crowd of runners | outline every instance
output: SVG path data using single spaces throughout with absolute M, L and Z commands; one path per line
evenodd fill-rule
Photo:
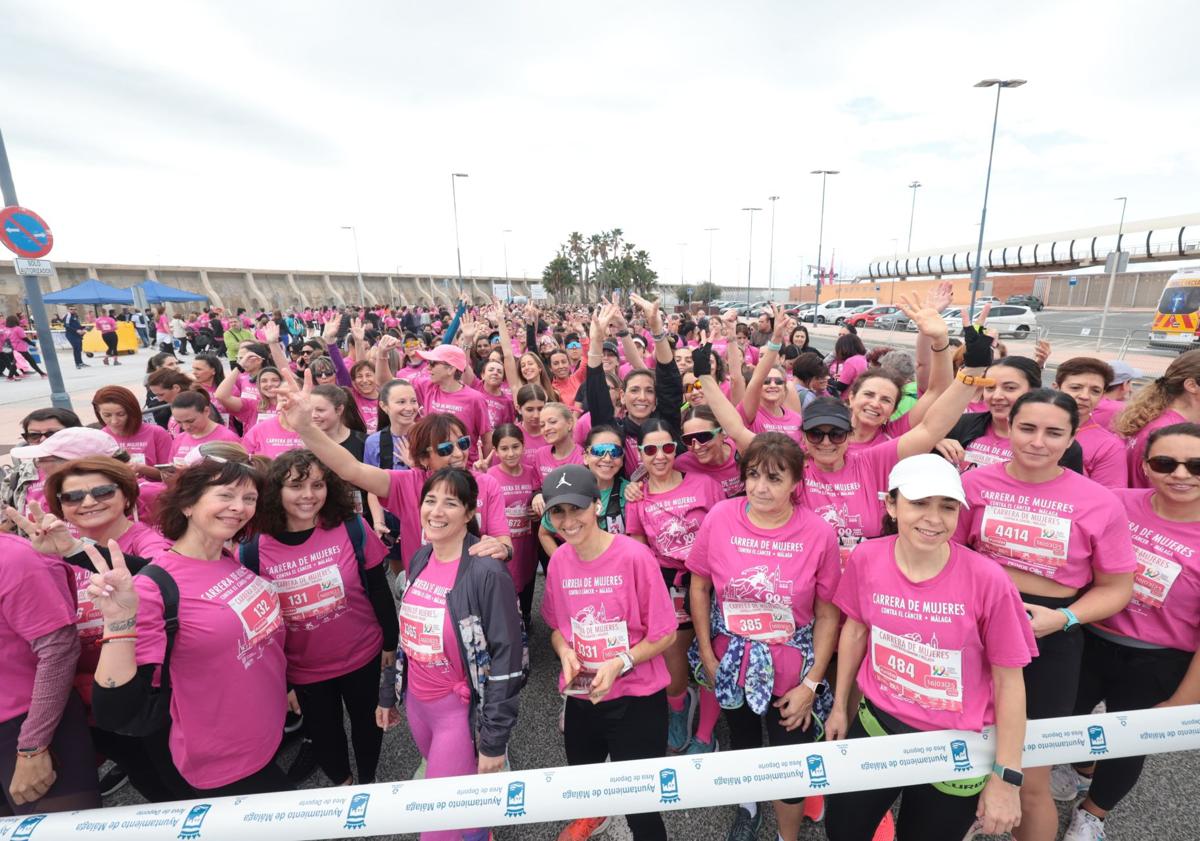
M 996 766 L 978 778 L 736 806 L 722 832 L 732 841 L 756 839 L 768 807 L 783 841 L 795 841 L 805 819 L 821 822 L 831 841 L 961 839 L 1011 831 L 1019 841 L 1055 841 L 1060 826 L 1054 799 L 1077 801 L 1065 840 L 1102 840 L 1105 817 L 1139 781 L 1142 758 L 1105 759 L 1086 767 L 1024 768 L 1021 747 L 1027 719 L 1200 703 L 1200 540 L 1200 350 L 1182 354 L 1149 383 L 1122 361 L 1077 356 L 1046 371 L 1047 345 L 1020 356 L 987 334 L 986 315 L 954 337 L 940 314 L 951 302 L 948 284 L 901 305 L 919 331 L 914 351 L 869 347 L 847 327 L 828 354 L 811 346 L 807 328 L 771 312 L 747 324 L 730 313 L 668 313 L 637 295 L 578 308 L 547 304 L 315 310 L 263 313 L 108 313 L 95 320 L 117 363 L 116 321 L 128 317 L 152 346 L 143 392 L 114 384 L 98 389 L 87 412 L 43 407 L 24 418 L 1 491 L 6 518 L 0 560 L 0 815 L 94 808 L 123 779 L 151 802 L 293 789 L 317 767 L 328 785 L 376 782 L 384 730 L 405 728 L 421 752 L 425 778 L 504 771 L 530 665 L 530 627 L 545 625 L 554 651 L 534 651 L 534 668 L 559 670 L 562 742 L 570 765 L 995 725 Z M 660 813 L 625 815 L 637 841 L 668 837 Z M 611 818 L 600 814 L 564 825 L 559 839 L 582 841 L 604 830 Z M 276 763 L 283 733 L 299 729 L 305 743 L 293 768 Z M 489 839 L 485 827 L 422 834 L 422 839 Z M 19 324 L 6 337 L 20 354 Z

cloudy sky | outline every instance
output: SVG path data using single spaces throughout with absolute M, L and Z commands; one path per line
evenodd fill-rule
M 355 251 L 345 224 L 357 226 L 364 271 L 454 272 L 455 250 L 450 174 L 457 171 L 464 274 L 503 275 L 506 228 L 509 273 L 537 275 L 569 232 L 621 227 L 668 282 L 707 278 L 711 227 L 713 279 L 730 284 L 745 283 L 749 236 L 745 206 L 759 206 L 753 233 L 753 283 L 766 284 L 770 259 L 771 201 L 776 194 L 773 283 L 793 284 L 817 253 L 821 168 L 842 170 L 829 180 L 823 248 L 848 272 L 906 245 L 913 180 L 919 179 L 913 250 L 967 243 L 976 237 L 995 93 L 972 87 L 982 77 L 1026 78 L 1029 85 L 1003 94 L 987 230 L 989 240 L 1117 222 L 1123 194 L 1132 220 L 1200 211 L 1200 117 L 1195 43 L 1200 7 L 1188 0 L 1149 2 L 776 2 L 438 3 L 288 0 L 277 2 L 44 2 L 10 7 L 0 31 L 0 120 L 22 203 L 43 213 L 56 233 L 55 260 L 337 270 L 352 269 Z

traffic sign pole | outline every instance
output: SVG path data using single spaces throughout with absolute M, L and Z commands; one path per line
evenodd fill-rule
M 39 281 L 36 276 L 23 275 L 28 305 L 32 311 L 42 357 L 48 376 L 51 392 L 51 403 L 56 408 L 72 409 L 71 401 L 65 385 L 53 339 Z M 5 207 L 19 205 L 2 132 L 0 132 L 0 189 Z

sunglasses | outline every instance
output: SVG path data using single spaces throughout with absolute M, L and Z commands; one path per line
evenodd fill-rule
M 405 342 L 403 346 L 405 350 L 412 350 L 417 349 L 421 347 L 421 343 L 417 341 L 409 341 Z
M 568 342 L 566 346 L 568 350 L 569 349 L 579 349 L 583 346 L 578 342 Z
M 684 434 L 681 436 L 684 446 L 690 448 L 707 444 L 713 440 L 717 434 L 722 431 L 720 427 L 717 427 L 712 430 Z
M 764 385 L 772 385 L 781 386 L 786 384 L 786 380 L 781 377 L 768 377 L 764 379 Z
M 833 445 L 839 445 L 845 442 L 848 438 L 849 432 L 845 430 L 823 429 L 804 430 L 805 437 L 811 444 L 820 444 L 822 440 L 827 438 Z
M 685 394 L 689 394 L 697 390 L 702 390 L 702 385 L 698 381 L 694 381 L 685 385 Z
M 645 455 L 650 456 L 654 456 L 661 450 L 666 455 L 671 455 L 675 454 L 677 447 L 676 442 L 669 442 L 661 445 L 653 444 L 644 444 L 639 446 L 639 450 Z
M 609 443 L 594 444 L 589 447 L 589 454 L 596 458 L 609 458 L 614 460 L 621 457 L 622 450 L 620 445 Z
M 57 430 L 53 430 L 45 432 L 27 432 L 22 435 L 23 440 L 29 443 L 38 443 L 54 435 Z
M 441 457 L 446 457 L 450 456 L 455 448 L 462 452 L 469 451 L 471 444 L 471 440 L 469 436 L 462 436 L 456 440 L 439 443 L 434 447 L 434 451 Z
M 1153 472 L 1166 475 L 1174 473 L 1180 465 L 1184 465 L 1188 473 L 1195 477 L 1200 477 L 1200 458 L 1193 458 L 1182 461 L 1166 456 L 1154 456 L 1146 460 L 1146 464 Z
M 71 505 L 80 505 L 89 495 L 98 503 L 114 497 L 119 489 L 119 485 L 111 483 L 97 486 L 87 489 L 67 491 L 58 493 L 57 497 L 60 502 Z

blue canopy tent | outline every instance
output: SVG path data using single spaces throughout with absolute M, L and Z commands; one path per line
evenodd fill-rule
M 190 292 L 164 284 L 152 279 L 148 279 L 137 285 L 144 293 L 147 303 L 154 304 L 172 302 L 197 302 L 208 301 L 207 296 Z
M 89 279 L 75 286 L 55 292 L 44 295 L 43 299 L 46 303 L 63 305 L 76 304 L 107 305 L 133 305 L 133 294 L 127 289 L 118 289 L 108 285 L 96 279 Z

